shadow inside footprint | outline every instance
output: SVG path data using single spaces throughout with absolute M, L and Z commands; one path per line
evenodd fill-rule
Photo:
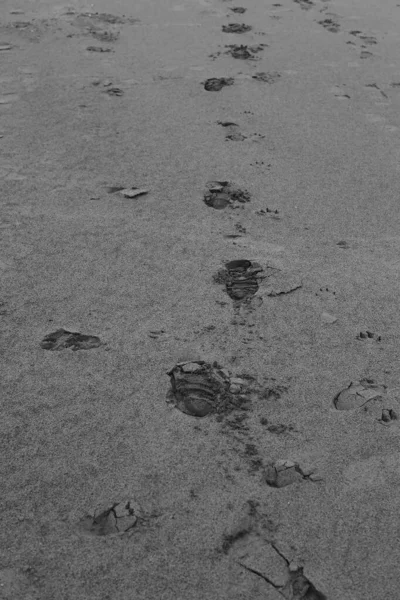
M 96 336 L 85 335 L 77 332 L 70 332 L 63 329 L 58 330 L 45 336 L 40 344 L 42 349 L 54 351 L 59 351 L 70 347 L 73 351 L 80 350 L 86 350 L 99 347 L 102 343 L 100 339 Z

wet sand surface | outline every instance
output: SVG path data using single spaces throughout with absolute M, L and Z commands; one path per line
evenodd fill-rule
M 258 0 L 155 0 L 59 4 L 54 2 L 17 0 L 3 3 L 0 12 L 0 132 L 1 162 L 0 303 L 2 368 L 0 455 L 1 474 L 0 597 L 9 600 L 398 600 L 399 593 L 400 428 L 399 319 L 400 5 L 388 0 L 281 0 L 280 4 Z

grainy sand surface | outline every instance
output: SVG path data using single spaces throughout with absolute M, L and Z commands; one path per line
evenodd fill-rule
M 280 4 L 261 0 L 134 0 L 59 3 L 34 0 L 3 1 L 0 9 L 1 347 L 1 466 L 0 599 L 15 600 L 398 600 L 400 592 L 400 506 L 399 351 L 400 6 L 393 0 L 281 0 Z M 197 418 L 179 411 L 171 400 L 168 371 L 184 359 L 219 363 L 233 377 L 254 377 L 248 404 L 234 411 Z M 242 304 L 233 302 L 217 275 L 227 261 L 240 259 L 260 263 L 264 275 L 254 296 Z M 209 181 L 227 181 L 250 194 L 250 201 L 215 210 L 202 200 Z M 55 351 L 41 340 L 60 329 L 100 338 Z M 277 460 L 293 462 L 297 479 L 283 488 L 269 485 L 267 474 Z M 335 406 L 333 399 L 353 382 L 367 379 L 385 387 L 377 398 L 371 383 L 364 382 L 365 396 L 346 396 Z M 117 533 L 111 519 L 132 500 L 124 522 L 134 524 L 125 534 Z M 145 189 L 149 192 L 130 199 L 108 187 Z M 206 91 L 205 81 L 212 78 L 229 80 L 219 91 Z M 243 33 L 225 31 L 232 22 L 252 27 Z

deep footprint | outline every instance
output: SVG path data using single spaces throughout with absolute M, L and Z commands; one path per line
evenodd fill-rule
M 223 87 L 233 85 L 235 79 L 231 78 L 209 78 L 211 79 L 207 79 L 204 83 L 204 89 L 207 91 L 212 91 L 216 92 L 220 91 Z
M 217 283 L 225 283 L 226 291 L 230 298 L 237 302 L 243 302 L 253 297 L 257 292 L 259 288 L 259 282 L 262 277 L 263 271 L 262 267 L 258 263 L 247 260 L 236 260 L 226 263 L 225 268 L 218 271 L 214 278 Z
M 227 206 L 234 207 L 236 203 L 243 204 L 249 202 L 251 197 L 250 193 L 246 190 L 241 189 L 234 184 L 228 181 L 211 181 L 206 184 L 206 190 L 203 197 L 203 200 L 206 205 L 217 210 L 225 209 Z
M 225 412 L 246 404 L 247 398 L 239 393 L 246 387 L 246 382 L 239 386 L 236 379 L 229 376 L 229 372 L 221 367 L 216 363 L 211 364 L 204 361 L 178 363 L 168 374 L 170 378 L 171 389 L 167 396 L 167 402 L 171 403 L 183 413 L 196 417 L 204 417 L 209 414 Z
M 229 279 L 226 283 L 226 290 L 231 299 L 236 300 L 244 300 L 255 295 L 259 288 L 258 276 L 262 271 L 262 267 L 258 263 L 247 261 L 242 261 L 232 261 L 226 264 Z
M 73 351 L 80 350 L 86 350 L 99 347 L 103 344 L 97 336 L 84 335 L 77 332 L 70 332 L 63 329 L 59 329 L 53 333 L 47 335 L 40 344 L 42 349 L 54 351 L 59 351 L 70 347 Z
M 384 397 L 386 393 L 387 386 L 376 384 L 374 380 L 370 379 L 363 379 L 359 381 L 351 382 L 349 386 L 336 395 L 333 402 L 336 409 L 339 410 L 354 410 L 363 406 L 372 400 Z
M 122 534 L 130 530 L 136 525 L 138 518 L 138 506 L 136 502 L 132 500 L 128 500 L 123 502 L 114 504 L 109 508 L 93 515 L 87 515 L 79 522 L 78 527 L 81 533 L 94 536 L 100 536 Z

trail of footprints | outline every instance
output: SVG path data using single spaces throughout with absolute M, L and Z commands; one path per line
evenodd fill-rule
M 244 373 L 235 375 L 223 365 L 198 360 L 177 363 L 167 374 L 171 383 L 166 398 L 168 405 L 191 417 L 198 418 L 215 417 L 221 424 L 222 431 L 231 431 L 243 441 L 243 454 L 249 462 L 250 472 L 261 471 L 264 484 L 277 490 L 290 485 L 321 482 L 322 478 L 318 473 L 287 457 L 274 459 L 264 464 L 255 445 L 249 442 L 247 420 L 254 398 L 272 401 L 278 399 L 287 392 L 288 386 L 271 379 L 260 383 L 254 377 Z M 303 567 L 291 562 L 274 543 L 271 524 L 259 513 L 256 501 L 249 501 L 248 512 L 250 519 L 245 526 L 227 533 L 221 547 L 223 554 L 233 553 L 238 563 L 254 574 L 263 578 L 285 598 L 295 600 L 326 600 L 326 596 L 315 588 L 305 575 Z M 236 258 L 227 262 L 213 275 L 213 282 L 221 288 L 231 302 L 234 322 L 248 323 L 252 313 L 261 307 L 265 297 L 291 293 L 301 288 L 303 282 L 289 274 L 249 258 Z M 98 508 L 83 516 L 77 525 L 80 534 L 92 536 L 126 535 L 146 524 L 155 515 L 146 515 L 136 501 L 131 498 Z M 372 413 L 382 425 L 389 426 L 398 420 L 398 414 L 388 399 L 386 386 L 366 378 L 351 383 L 337 394 L 332 402 L 334 410 L 343 411 L 361 410 Z M 136 23 L 136 19 L 115 16 L 107 13 L 76 13 L 72 11 L 66 15 L 75 31 L 68 36 L 82 35 L 91 37 L 102 45 L 87 45 L 87 51 L 93 53 L 113 52 L 112 45 L 119 40 L 118 26 Z M 206 184 L 203 199 L 205 206 L 217 210 L 240 210 L 251 202 L 251 194 L 230 181 L 211 181 Z M 40 344 L 41 349 L 49 351 L 101 349 L 104 345 L 98 336 L 69 331 L 61 328 L 45 336 Z M 225 52 L 237 60 L 253 62 L 268 45 L 228 44 Z M 367 48 L 377 44 L 376 39 L 357 30 L 348 32 L 352 39 L 347 44 L 362 48 L 360 58 L 366 58 L 372 54 Z M 259 422 L 270 435 L 289 435 L 297 431 L 293 425 L 269 422 L 264 416 Z M 218 92 L 235 84 L 234 77 L 209 78 L 202 84 L 207 92 Z M 231 122 L 219 122 L 226 132 L 226 140 L 243 141 L 247 136 L 241 132 L 238 124 Z M 252 31 L 252 27 L 244 23 L 230 23 L 221 27 L 225 34 L 245 35 Z M 327 13 L 317 22 L 330 33 L 338 33 L 340 29 L 339 19 Z M 281 76 L 278 72 L 257 72 L 250 77 L 256 81 L 272 84 L 278 82 Z M 361 331 L 356 337 L 361 343 L 381 343 L 381 336 L 369 331 Z M 103 91 L 111 96 L 121 96 L 124 91 L 106 82 Z M 305 12 L 316 7 L 312 0 L 292 0 Z M 279 210 L 267 207 L 256 213 L 279 219 Z M 23 33 L 31 24 L 22 22 L 14 22 L 11 27 Z M 335 91 L 338 98 L 350 99 L 350 94 L 338 87 Z M 247 9 L 243 7 L 229 7 L 230 12 L 243 16 Z M 387 94 L 374 83 L 365 84 L 387 99 Z M 246 229 L 237 222 L 237 233 L 227 237 L 237 237 L 246 233 Z M 109 193 L 128 191 L 123 187 L 109 187 Z M 1 44 L 0 51 L 7 52 L 14 47 L 10 44 Z M 133 188 L 131 198 L 148 192 Z M 162 332 L 152 332 L 151 338 L 157 339 Z M 346 242 L 339 242 L 344 249 L 349 247 Z M 393 82 L 392 87 L 400 87 L 400 83 Z M 38 34 L 34 27 L 30 35 Z M 219 51 L 210 58 L 217 58 Z

